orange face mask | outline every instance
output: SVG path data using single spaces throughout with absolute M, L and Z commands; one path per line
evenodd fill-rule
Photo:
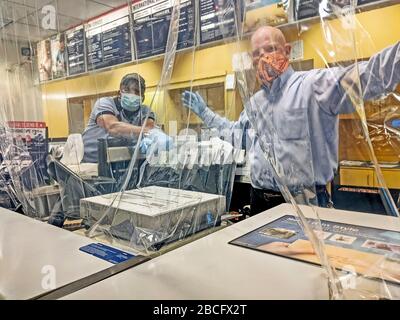
M 278 52 L 272 53 L 264 53 L 260 59 L 258 63 L 257 72 L 259 80 L 265 85 L 271 86 L 272 82 L 283 73 L 285 72 L 289 65 L 289 61 L 287 57 L 283 54 Z

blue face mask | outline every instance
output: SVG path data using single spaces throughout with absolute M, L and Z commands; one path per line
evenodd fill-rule
M 137 95 L 133 94 L 126 93 L 122 93 L 121 96 L 121 105 L 125 110 L 133 112 L 139 110 L 141 103 L 141 97 Z

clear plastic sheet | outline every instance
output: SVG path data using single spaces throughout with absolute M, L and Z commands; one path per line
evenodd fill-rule
M 15 209 L 21 206 L 24 214 L 47 221 L 55 226 L 67 228 L 82 221 L 82 230 L 78 232 L 95 239 L 144 254 L 156 254 L 164 245 L 186 238 L 200 231 L 213 230 L 221 221 L 221 216 L 229 207 L 238 153 L 227 141 L 211 141 L 209 135 L 205 142 L 199 137 L 188 139 L 188 131 L 179 132 L 173 128 L 189 128 L 189 118 L 182 121 L 180 113 L 168 114 L 171 101 L 169 87 L 174 69 L 176 50 L 186 44 L 193 58 L 197 47 L 194 43 L 197 32 L 194 15 L 198 10 L 196 1 L 172 1 L 165 10 L 154 9 L 155 17 L 168 16 L 158 31 L 153 29 L 153 37 L 159 32 L 169 35 L 165 44 L 153 42 L 153 51 L 163 55 L 140 62 L 133 54 L 143 51 L 143 41 L 135 30 L 147 22 L 136 18 L 142 6 L 127 1 L 126 5 L 94 18 L 88 7 L 82 9 L 82 19 L 66 31 L 59 19 L 59 1 L 54 1 L 45 8 L 55 8 L 45 20 L 40 3 L 36 1 L 34 17 L 27 16 L 37 22 L 27 25 L 26 32 L 30 47 L 37 53 L 28 66 L 22 63 L 13 65 L 2 102 L 2 121 L 4 136 L 1 147 L 5 180 L 2 184 L 7 206 Z M 37 162 L 44 167 L 34 166 L 28 142 L 19 138 L 10 124 L 18 120 L 33 119 L 28 113 L 32 101 L 38 103 L 35 109 L 43 111 L 44 115 L 36 114 L 38 120 L 47 119 L 50 132 L 45 133 L 45 151 Z M 112 67 L 110 57 L 115 59 L 115 52 L 108 51 L 107 42 L 116 41 L 116 27 L 124 29 L 125 42 L 119 49 L 120 56 L 117 65 L 127 63 L 121 69 Z M 30 88 L 38 98 L 19 102 L 12 85 Z M 1 14 L 16 18 L 27 6 L 2 6 Z M 2 46 L 5 67 L 9 68 L 14 53 Z M 72 62 L 66 57 L 83 49 L 85 69 L 79 69 L 82 63 L 75 55 Z M 48 144 L 48 138 L 66 137 L 66 132 L 69 136 L 66 142 Z M 140 106 L 139 110 L 128 109 L 129 99 L 136 99 Z M 10 35 L 12 45 L 17 49 L 20 45 L 17 39 L 18 31 Z M 188 23 L 190 35 L 180 32 Z M 189 156 L 194 149 L 198 150 L 198 159 Z M 83 120 L 76 116 L 83 105 Z M 25 70 L 29 66 L 30 78 L 25 80 Z M 83 25 L 83 39 L 78 36 Z M 110 110 L 118 121 L 110 118 Z M 19 107 L 21 114 L 12 114 Z M 65 129 L 65 118 L 70 122 Z M 26 158 L 21 166 L 21 155 Z M 183 110 L 177 105 L 176 111 Z M 79 122 L 84 120 L 83 127 Z
M 36 200 L 34 189 L 42 188 L 47 184 L 49 179 L 45 162 L 48 150 L 45 138 L 45 128 L 41 123 L 33 122 L 42 119 L 42 113 L 40 97 L 40 93 L 34 85 L 37 73 L 32 56 L 27 57 L 20 54 L 21 48 L 33 48 L 29 35 L 31 31 L 27 16 L 27 7 L 20 5 L 11 7 L 2 2 L 0 8 L 2 27 L 0 31 L 1 37 L 1 71 L 5 78 L 2 82 L 0 102 L 1 125 L 2 182 L 11 200 L 11 208 L 15 210 L 23 210 L 28 216 L 42 218 L 46 215 L 44 204 Z M 18 20 L 21 16 L 26 18 L 21 19 L 23 29 L 18 31 L 28 34 L 28 40 L 19 41 L 15 25 L 5 31 L 5 26 L 12 21 Z M 21 122 L 28 118 L 31 123 Z M 34 144 L 36 148 L 32 151 Z
M 378 117 L 383 117 L 383 124 L 377 126 L 375 117 L 366 117 L 365 100 L 375 99 L 394 90 L 399 81 L 398 74 L 399 57 L 398 44 L 388 48 L 371 57 L 369 62 L 358 62 L 359 57 L 365 57 L 362 49 L 372 44 L 371 38 L 358 19 L 355 9 L 357 1 L 340 2 L 325 1 L 303 4 L 299 1 L 284 4 L 286 9 L 293 8 L 287 15 L 287 20 L 298 19 L 294 23 L 283 25 L 280 30 L 271 27 L 271 23 L 259 23 L 253 32 L 248 32 L 246 23 L 248 15 L 253 19 L 254 5 L 249 1 L 226 1 L 216 9 L 220 25 L 233 10 L 236 14 L 236 34 L 232 35 L 229 28 L 220 27 L 224 42 L 229 45 L 235 73 L 245 111 L 239 120 L 239 124 L 248 123 L 255 132 L 252 143 L 254 153 L 250 155 L 251 171 L 262 174 L 262 179 L 257 176 L 251 175 L 253 187 L 281 192 L 287 202 L 295 207 L 297 222 L 308 240 L 276 241 L 282 248 L 270 248 L 265 251 L 321 264 L 326 271 L 331 299 L 355 298 L 378 299 L 394 298 L 398 293 L 396 275 L 400 269 L 394 254 L 372 249 L 380 247 L 376 240 L 381 237 L 380 245 L 389 240 L 377 234 L 375 240 L 365 240 L 366 235 L 350 224 L 329 231 L 330 221 L 320 218 L 330 212 L 320 207 L 330 208 L 333 204 L 327 196 L 327 186 L 331 184 L 338 169 L 338 151 L 339 135 L 342 144 L 347 143 L 345 150 L 349 150 L 355 142 L 363 146 L 367 162 L 376 179 L 370 184 L 380 197 L 374 200 L 384 208 L 382 213 L 390 216 L 392 230 L 398 230 L 398 209 L 389 190 L 376 155 L 380 148 L 385 148 L 384 139 L 393 149 L 394 159 L 399 155 L 395 147 L 396 139 L 386 123 L 396 127 L 395 107 L 388 113 L 381 109 Z M 323 69 L 296 71 L 288 65 L 293 48 L 297 41 L 302 41 L 304 46 L 310 47 L 327 67 Z M 339 117 L 345 118 L 352 118 L 352 130 L 338 129 Z M 353 211 L 350 205 L 342 202 L 340 209 Z M 385 128 L 385 137 L 377 133 L 377 128 Z M 374 286 L 365 286 L 367 280 L 374 279 Z M 311 247 L 315 255 L 312 259 L 308 256 Z M 351 285 L 342 280 L 351 277 Z M 331 193 L 344 190 L 340 186 Z M 288 239 L 293 236 L 286 230 Z M 341 248 L 354 249 L 346 252 Z M 277 235 L 276 239 L 287 239 Z M 394 249 L 394 244 L 387 246 Z M 290 39 L 290 45 L 285 39 Z
M 0 205 L 63 228 L 72 223 L 81 226 L 79 233 L 99 241 L 146 255 L 157 255 L 178 245 L 197 233 L 215 231 L 220 224 L 222 214 L 229 210 L 237 164 L 243 163 L 243 150 L 247 151 L 252 187 L 281 193 L 295 211 L 295 222 L 306 236 L 304 240 L 294 243 L 280 239 L 267 253 L 297 252 L 296 259 L 323 265 L 330 299 L 397 299 L 400 294 L 398 289 L 400 269 L 398 210 L 400 198 L 394 189 L 400 153 L 400 94 L 398 88 L 399 49 L 377 42 L 356 11 L 357 1 L 277 1 L 215 0 L 210 24 L 203 29 L 199 21 L 185 20 L 189 11 L 201 13 L 200 1 L 170 1 L 170 8 L 156 12 L 155 19 L 168 12 L 168 22 L 154 28 L 155 47 L 160 39 L 156 34 L 169 34 L 166 42 L 157 53 L 147 54 L 146 40 L 137 35 L 148 21 L 140 18 L 140 9 L 127 0 L 126 7 L 96 18 L 91 13 L 90 7 L 82 8 L 82 18 L 65 28 L 51 14 L 44 20 L 40 1 L 34 1 L 33 14 L 25 4 L 10 6 L 0 2 L 0 26 L 23 17 L 12 29 L 0 27 L 0 71 L 5 80 L 0 83 Z M 98 54 L 98 41 L 103 49 L 113 36 L 114 25 L 125 26 L 132 45 L 119 48 L 125 52 L 116 65 L 108 64 L 108 54 Z M 368 212 L 361 221 L 342 225 L 343 230 L 332 232 L 327 229 L 335 212 L 331 207 L 343 210 Z M 87 68 L 80 71 L 81 60 L 67 66 L 66 52 L 83 49 Z M 376 233 L 353 249 L 360 240 L 353 233 L 360 224 L 373 228 Z M 204 48 L 223 46 L 225 56 L 207 56 L 211 67 L 204 65 Z M 231 67 L 220 74 L 211 68 L 218 59 L 231 61 Z M 357 208 L 365 194 L 374 196 L 374 206 Z M 134 73 L 141 75 L 146 82 L 129 80 L 120 87 L 122 77 Z M 21 47 L 34 49 L 37 55 L 25 57 L 19 54 Z M 130 100 L 140 101 L 140 112 L 127 110 Z M 58 18 L 60 0 L 48 3 Z M 99 123 L 106 129 L 88 133 L 89 124 L 99 127 Z M 208 40 L 210 25 L 214 26 L 214 42 Z M 270 26 L 277 26 L 291 45 L 285 45 L 281 34 Z M 366 173 L 366 183 L 353 171 Z M 82 24 L 84 42 L 80 42 L 79 33 Z M 141 52 L 140 60 L 128 55 Z M 181 30 L 192 23 L 191 32 Z M 19 39 L 20 31 L 22 27 L 25 41 Z M 73 32 L 76 44 L 69 46 Z M 290 52 L 293 69 L 287 65 Z M 368 217 L 378 212 L 382 219 Z M 48 137 L 64 140 L 48 142 Z M 133 126 L 123 126 L 121 122 L 130 122 Z M 336 222 L 344 220 L 342 212 Z M 110 109 L 117 120 L 110 118 Z
M 388 162 L 382 149 L 389 144 L 392 148 L 390 152 L 391 156 L 397 160 L 399 150 L 391 142 L 393 138 L 385 122 L 391 126 L 393 121 L 388 120 L 395 115 L 382 107 L 383 120 L 380 125 L 384 127 L 387 134 L 383 135 L 376 130 L 379 121 L 374 113 L 373 101 L 377 101 L 386 95 L 392 95 L 400 80 L 398 76 L 399 58 L 398 40 L 390 46 L 382 50 L 378 50 L 368 59 L 361 61 L 359 59 L 366 56 L 365 47 L 375 47 L 372 38 L 357 18 L 355 11 L 356 1 L 349 1 L 349 5 L 342 8 L 337 4 L 332 5 L 332 14 L 338 18 L 338 24 L 323 20 L 322 28 L 325 40 L 325 48 L 315 49 L 321 57 L 326 51 L 329 57 L 334 57 L 336 78 L 346 95 L 346 99 L 351 101 L 353 109 L 350 117 L 340 120 L 345 122 L 350 120 L 353 131 L 348 133 L 349 125 L 343 124 L 340 134 L 352 139 L 363 152 L 362 157 L 357 159 L 373 169 L 374 177 L 374 182 L 370 184 L 381 197 L 375 200 L 382 205 L 384 214 L 391 216 L 389 230 L 396 230 L 399 226 L 399 212 L 393 193 L 387 188 L 394 172 L 384 175 L 384 168 L 388 166 Z M 361 246 L 370 248 L 374 254 L 379 253 L 366 264 L 367 256 L 355 257 L 349 260 L 349 265 L 353 266 L 357 273 L 356 279 L 357 285 L 344 289 L 344 296 L 353 296 L 369 299 L 388 299 L 398 297 L 399 266 L 394 245 L 390 244 L 391 238 L 368 240 Z M 375 289 L 368 291 L 363 285 L 361 280 L 376 279 Z M 350 58 L 350 64 L 339 61 L 339 57 L 345 56 Z M 349 109 L 342 112 L 349 114 Z
M 330 294 L 333 299 L 341 296 L 341 287 L 334 270 L 329 263 L 322 241 L 316 234 L 322 234 L 322 228 L 316 207 L 319 203 L 317 190 L 312 141 L 313 127 L 306 108 L 308 103 L 307 98 L 303 95 L 294 95 L 294 92 L 281 92 L 291 74 L 283 74 L 288 68 L 289 47 L 284 45 L 280 30 L 276 36 L 269 35 L 272 27 L 258 26 L 258 38 L 252 38 L 253 51 L 249 54 L 244 50 L 242 22 L 246 20 L 246 13 L 250 3 L 237 1 L 225 1 L 224 6 L 219 6 L 217 15 L 221 22 L 233 11 L 237 13 L 243 12 L 243 17 L 240 13 L 235 16 L 236 34 L 233 39 L 236 43 L 232 48 L 233 67 L 245 111 L 241 116 L 239 123 L 246 123 L 245 127 L 249 127 L 254 133 L 251 143 L 252 147 L 250 153 L 251 177 L 253 187 L 281 192 L 287 202 L 292 203 L 296 210 L 298 221 L 322 264 L 327 271 Z M 226 42 L 232 42 L 232 36 L 227 28 L 220 28 Z M 263 58 L 266 64 L 272 60 L 269 69 L 261 70 Z M 306 217 L 301 206 L 307 206 L 311 208 Z M 264 58 L 263 53 L 279 53 L 280 57 L 271 55 Z M 287 95 L 290 101 L 283 103 L 282 97 Z M 276 242 L 281 245 L 284 252 L 288 244 Z M 316 223 L 309 223 L 307 218 L 314 219 Z M 256 86 L 256 78 L 261 86 L 260 90 Z M 259 30 L 264 30 L 261 36 Z
M 155 97 L 159 94 L 165 98 L 161 103 L 164 111 L 166 107 L 167 88 L 170 82 L 175 61 L 175 55 L 178 41 L 181 6 L 180 1 L 174 1 L 171 10 L 169 31 L 161 74 L 161 78 L 158 83 L 138 137 L 136 145 L 133 150 L 132 159 L 125 174 L 121 179 L 122 184 L 118 186 L 118 193 L 110 196 L 100 196 L 100 199 L 109 199 L 101 216 L 93 223 L 89 223 L 96 215 L 90 204 L 86 206 L 88 212 L 87 217 L 90 227 L 87 234 L 93 236 L 100 231 L 110 237 L 123 240 L 131 247 L 147 254 L 156 252 L 164 245 L 186 237 L 192 234 L 216 225 L 225 209 L 225 197 L 218 195 L 209 197 L 205 192 L 213 191 L 208 188 L 200 189 L 202 193 L 186 192 L 182 190 L 182 178 L 183 168 L 179 169 L 177 173 L 179 177 L 177 183 L 160 187 L 161 181 L 157 180 L 145 179 L 138 184 L 140 171 L 145 173 L 151 170 L 161 176 L 168 177 L 170 167 L 166 166 L 149 168 L 147 163 L 156 157 L 160 157 L 174 147 L 173 139 L 158 129 L 153 129 L 146 133 L 145 124 L 151 116 L 151 112 L 154 108 Z M 155 134 L 155 138 L 147 149 L 147 142 Z M 197 172 L 192 170 L 188 173 L 193 178 Z M 127 191 L 133 188 L 138 188 L 137 191 Z M 170 117 L 169 123 L 175 120 Z

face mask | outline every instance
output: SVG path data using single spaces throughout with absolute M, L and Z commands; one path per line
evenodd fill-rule
M 289 60 L 284 54 L 277 52 L 274 53 L 265 53 L 260 59 L 258 63 L 258 68 L 257 73 L 258 77 L 262 84 L 269 86 L 271 86 L 272 82 L 277 78 L 283 73 L 285 72 L 289 65 Z
M 140 108 L 141 102 L 141 97 L 137 95 L 133 94 L 126 93 L 122 93 L 121 96 L 121 105 L 125 110 L 133 112 L 138 110 Z

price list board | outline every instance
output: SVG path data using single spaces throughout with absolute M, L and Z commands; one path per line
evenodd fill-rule
M 66 32 L 66 42 L 68 57 L 67 61 L 68 73 L 70 75 L 74 75 L 86 72 L 85 53 L 85 36 L 84 27 L 85 26 L 81 25 L 77 27 Z
M 130 30 L 129 13 L 128 7 L 125 7 L 90 22 L 85 26 L 87 53 L 87 67 L 88 71 L 104 68 L 127 62 L 132 61 L 131 38 Z
M 171 18 L 174 2 L 173 0 L 143 0 L 132 5 L 132 13 L 133 29 L 137 59 L 140 59 L 164 53 L 166 49 L 167 40 L 168 40 Z M 180 13 L 177 49 L 181 49 L 188 48 L 194 45 L 195 15 L 195 0 L 181 0 L 180 7 Z
M 232 37 L 236 34 L 236 16 L 235 11 L 237 6 L 236 1 L 224 0 L 200 0 L 199 3 L 200 37 L 200 44 L 203 44 Z

